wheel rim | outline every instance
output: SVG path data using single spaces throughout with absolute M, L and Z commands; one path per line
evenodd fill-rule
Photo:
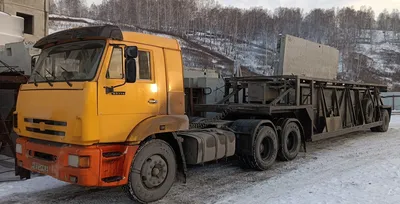
M 166 179 L 168 171 L 168 166 L 166 161 L 161 156 L 157 155 L 152 155 L 154 156 L 149 157 L 144 163 L 142 167 L 141 172 L 142 183 L 149 189 L 156 188 L 163 184 Z
M 289 152 L 291 152 L 295 150 L 296 146 L 295 144 L 296 136 L 297 135 L 296 132 L 292 131 L 293 132 L 290 132 L 286 141 L 286 146 Z
M 270 138 L 266 137 L 262 140 L 262 141 L 260 145 L 260 153 L 262 160 L 268 160 L 272 153 L 273 146 L 273 142 Z

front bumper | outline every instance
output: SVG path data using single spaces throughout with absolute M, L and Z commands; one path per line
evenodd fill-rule
M 19 137 L 16 143 L 21 145 L 22 153 L 17 153 L 17 162 L 18 166 L 31 171 L 51 176 L 59 180 L 83 186 L 96 187 L 102 187 L 119 186 L 127 184 L 130 170 L 131 162 L 139 146 L 117 145 L 104 145 L 80 146 L 65 144 L 51 144 L 46 141 L 35 141 L 23 137 Z M 84 156 L 89 157 L 90 164 L 88 168 L 76 168 L 68 165 L 68 155 Z

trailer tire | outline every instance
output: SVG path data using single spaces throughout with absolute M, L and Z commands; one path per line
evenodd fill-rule
M 374 132 L 387 132 L 389 128 L 390 118 L 390 116 L 388 110 L 384 109 L 382 109 L 381 112 L 381 116 L 383 123 L 382 125 L 377 127 L 371 128 L 371 131 Z
M 263 126 L 257 131 L 251 151 L 253 153 L 250 155 L 245 155 L 242 158 L 242 162 L 253 169 L 261 171 L 266 170 L 275 162 L 278 152 L 278 139 L 276 133 L 273 128 L 267 126 Z
M 300 150 L 301 146 L 301 132 L 299 127 L 295 122 L 291 122 L 284 126 L 281 132 L 280 139 L 280 147 L 278 155 L 278 159 L 282 161 L 290 161 L 296 158 Z
M 157 139 L 151 140 L 142 145 L 137 152 L 132 162 L 128 182 L 123 188 L 125 192 L 131 200 L 142 203 L 147 203 L 156 201 L 162 199 L 169 191 L 175 181 L 177 167 L 175 154 L 173 148 L 166 142 L 162 140 Z
M 367 98 L 362 101 L 364 114 L 365 118 L 366 125 L 367 124 L 371 123 L 373 122 L 374 112 L 374 106 L 372 100 L 368 98 Z

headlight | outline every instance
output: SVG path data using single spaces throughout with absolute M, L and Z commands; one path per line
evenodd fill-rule
M 16 153 L 22 154 L 22 145 L 17 143 L 15 149 Z
M 68 158 L 68 165 L 72 167 L 81 168 L 88 168 L 90 165 L 90 161 L 88 156 L 81 156 L 73 155 L 69 155 Z

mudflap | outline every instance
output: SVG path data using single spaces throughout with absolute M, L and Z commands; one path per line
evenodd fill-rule
M 27 180 L 31 178 L 31 171 L 28 170 L 24 168 L 18 166 L 18 163 L 16 158 L 15 161 L 15 176 L 19 176 L 21 181 L 22 180 L 26 179 Z
M 181 160 L 178 164 L 178 175 L 177 175 L 179 180 L 183 181 L 183 183 L 187 184 L 187 166 L 183 149 L 182 144 L 183 140 L 184 139 L 180 137 L 174 132 L 173 134 L 174 138 L 176 141 L 179 149 L 180 159 Z

